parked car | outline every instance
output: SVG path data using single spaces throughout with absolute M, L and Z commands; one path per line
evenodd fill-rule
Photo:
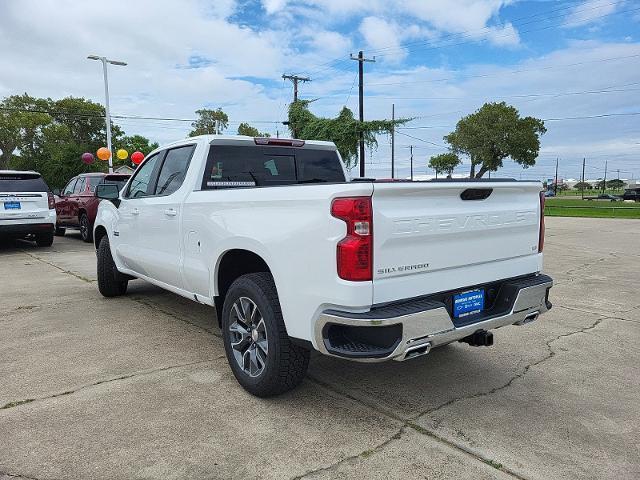
M 122 190 L 109 184 L 96 187 L 101 201 L 94 229 L 99 290 L 106 298 L 125 294 L 129 280 L 140 278 L 199 303 L 215 306 L 228 361 L 237 380 L 250 393 L 260 396 L 278 394 L 296 386 L 306 373 L 311 349 L 336 357 L 367 362 L 410 359 L 426 354 L 433 348 L 459 340 L 479 347 L 493 344 L 492 328 L 529 323 L 552 307 L 548 298 L 553 279 L 541 273 L 544 232 L 543 196 L 540 183 L 510 180 L 445 180 L 418 182 L 379 182 L 369 179 L 349 181 L 335 144 L 327 142 L 215 135 L 194 137 L 157 149 L 148 156 Z
M 56 214 L 54 198 L 42 176 L 38 172 L 30 171 L 0 170 L 0 237 L 26 238 L 35 240 L 38 246 L 47 247 L 52 245 L 56 220 Z
M 544 197 L 554 197 L 556 196 L 554 191 L 552 190 L 547 190 L 545 191 L 544 192 Z
M 606 200 L 614 202 L 616 201 L 620 201 L 621 199 L 621 197 L 615 195 L 609 194 L 600 194 L 594 199 L 599 200 Z
M 633 200 L 637 202 L 640 202 L 640 188 L 636 188 L 634 189 L 626 189 L 623 194 L 622 197 L 623 200 Z
M 63 236 L 67 228 L 80 230 L 82 241 L 92 242 L 93 227 L 100 199 L 96 197 L 95 192 L 96 186 L 100 184 L 111 184 L 116 185 L 118 189 L 122 188 L 130 176 L 126 174 L 108 174 L 98 172 L 82 174 L 71 179 L 56 199 L 55 206 L 57 214 L 56 235 Z

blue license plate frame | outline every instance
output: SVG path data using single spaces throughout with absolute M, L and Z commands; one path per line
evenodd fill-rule
M 4 209 L 7 210 L 20 210 L 21 208 L 21 203 L 18 201 L 5 201 L 4 204 Z
M 484 289 L 475 289 L 473 290 L 467 291 L 454 295 L 452 303 L 453 305 L 453 312 L 454 318 L 462 318 L 482 312 L 484 309 Z

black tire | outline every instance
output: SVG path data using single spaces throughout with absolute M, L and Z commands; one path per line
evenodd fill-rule
M 226 295 L 222 315 L 223 340 L 228 362 L 237 380 L 244 389 L 255 396 L 262 397 L 277 395 L 293 389 L 301 383 L 307 371 L 309 360 L 309 350 L 292 343 L 287 333 L 283 319 L 275 285 L 272 277 L 268 272 L 246 274 L 233 282 Z M 241 297 L 248 298 L 256 305 L 263 320 L 267 338 L 268 354 L 261 373 L 253 377 L 243 369 L 234 356 L 230 327 L 235 321 L 232 317 L 232 307 Z
M 36 234 L 35 239 L 36 243 L 38 247 L 50 247 L 53 243 L 54 238 L 54 234 L 52 232 L 48 233 L 40 233 Z
M 89 222 L 88 217 L 85 213 L 82 213 L 79 218 L 79 222 L 81 237 L 83 241 L 89 243 L 93 241 L 93 234 L 92 227 Z
M 64 236 L 66 231 L 66 228 L 64 227 L 60 227 L 56 226 L 55 233 L 56 236 Z
M 113 297 L 125 294 L 128 286 L 128 280 L 122 280 L 122 276 L 118 271 L 112 257 L 108 237 L 106 234 L 99 243 L 97 254 L 97 269 L 98 287 L 101 294 L 106 297 Z

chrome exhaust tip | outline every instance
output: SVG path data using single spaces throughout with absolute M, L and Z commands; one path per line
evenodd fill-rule
M 527 315 L 524 319 L 514 323 L 514 325 L 516 325 L 521 326 L 532 322 L 538 319 L 540 313 L 538 310 Z
M 405 354 L 402 358 L 403 361 L 409 359 L 428 354 L 432 347 L 431 341 L 423 344 L 415 346 L 408 348 Z

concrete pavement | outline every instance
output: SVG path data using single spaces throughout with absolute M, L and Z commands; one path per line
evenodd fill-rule
M 138 281 L 131 282 L 128 296 L 104 300 L 96 290 L 94 249 L 71 233 L 46 250 L 21 241 L 0 246 L 0 478 L 240 478 L 631 478 L 640 478 L 640 349 L 639 344 L 640 220 L 547 218 L 546 270 L 557 281 L 551 296 L 555 308 L 532 325 L 499 329 L 491 349 L 452 344 L 409 362 L 365 366 L 313 354 L 308 379 L 295 392 L 265 400 L 247 395 L 237 384 L 228 367 L 213 310 Z

